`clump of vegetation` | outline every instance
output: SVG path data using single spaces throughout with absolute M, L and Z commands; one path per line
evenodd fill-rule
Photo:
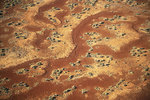
M 8 52 L 8 48 L 4 48 L 0 49 L 0 56 L 2 56 L 3 57 L 4 55 L 5 57 Z
M 59 79 L 57 78 L 63 73 L 63 69 L 55 69 L 57 70 L 53 70 L 51 76 L 55 78 L 55 79 Z
M 28 73 L 30 71 L 28 69 L 22 68 L 20 70 L 19 68 L 16 72 L 16 74 L 23 75 Z
M 3 96 L 7 96 L 5 97 L 9 96 L 8 97 L 12 95 L 12 90 L 4 86 L 1 86 L 0 89 L 0 97 Z
M 16 32 L 15 35 L 16 38 L 21 39 L 27 39 L 28 35 L 27 33 L 21 32 Z
M 29 90 L 30 88 L 28 84 L 24 82 L 20 82 L 18 83 L 14 83 L 12 86 L 12 87 L 14 91 L 14 93 L 18 94 L 23 93 Z
M 22 3 L 22 1 L 20 0 L 6 0 L 4 1 L 5 5 L 4 3 L 4 8 L 9 8 L 17 5 Z
M 60 95 L 56 94 L 55 94 L 53 95 L 48 97 L 48 100 L 58 100 L 56 98 Z
M 5 77 L 0 79 L 0 84 L 5 84 L 5 83 L 10 81 L 10 79 Z
M 130 50 L 131 56 L 134 56 L 139 57 L 143 56 L 147 56 L 148 50 L 145 50 L 145 48 L 140 48 L 134 47 Z
M 3 10 L 0 10 L 0 18 L 3 18 Z
M 88 90 L 87 89 L 83 89 L 82 88 L 81 93 L 84 94 L 88 93 Z
M 72 87 L 67 89 L 62 92 L 64 93 L 68 93 L 78 88 L 76 86 L 72 86 Z

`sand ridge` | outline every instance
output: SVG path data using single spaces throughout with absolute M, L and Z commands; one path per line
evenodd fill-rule
M 0 10 L 0 86 L 0 99 L 17 100 L 58 100 L 115 100 L 137 100 L 141 98 L 148 100 L 149 96 L 147 94 L 149 90 L 150 60 L 149 62 L 150 54 L 150 25 L 149 18 L 150 14 L 149 5 L 149 0 L 139 1 L 141 0 L 30 0 L 13 0 L 9 2 L 7 0 L 3 0 L 2 5 L 4 6 Z

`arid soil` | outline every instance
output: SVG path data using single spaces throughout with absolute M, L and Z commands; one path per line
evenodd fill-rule
M 1 0 L 0 3 L 0 100 L 75 100 L 150 100 L 150 0 Z

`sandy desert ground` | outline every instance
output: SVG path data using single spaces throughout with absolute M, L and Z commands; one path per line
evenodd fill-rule
M 0 100 L 150 100 L 150 0 L 0 0 Z

